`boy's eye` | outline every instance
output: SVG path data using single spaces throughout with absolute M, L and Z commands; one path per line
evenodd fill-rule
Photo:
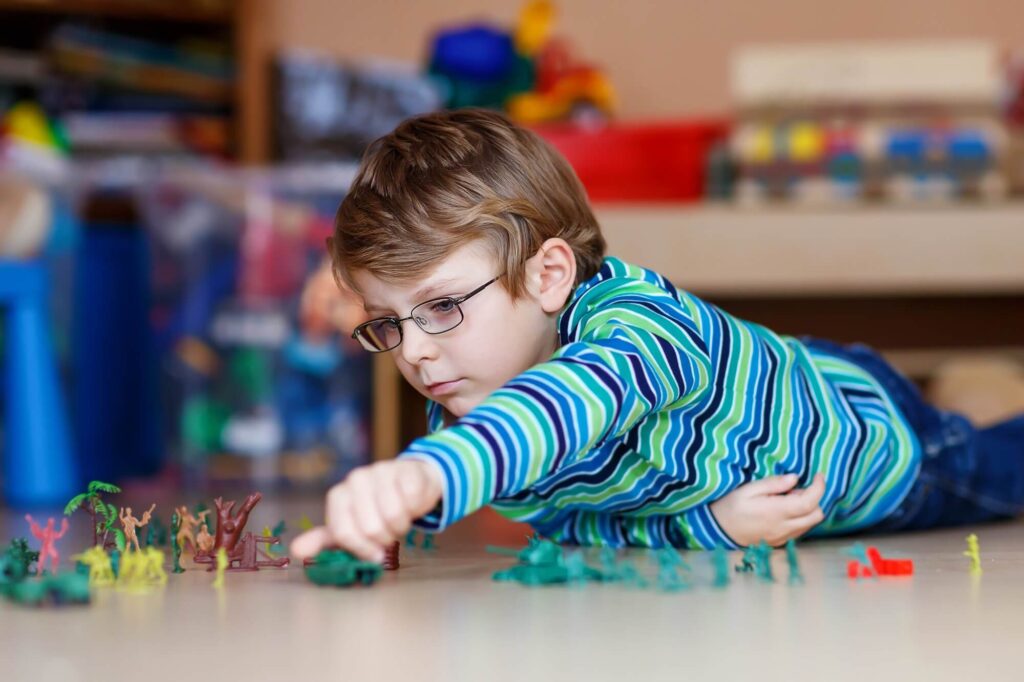
M 435 300 L 431 306 L 432 312 L 443 313 L 449 313 L 456 309 L 456 304 L 454 300 L 449 298 Z

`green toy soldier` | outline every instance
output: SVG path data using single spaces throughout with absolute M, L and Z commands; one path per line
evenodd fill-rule
M 185 571 L 180 564 L 181 547 L 178 542 L 177 535 L 180 528 L 180 518 L 176 510 L 172 515 L 171 520 L 171 524 L 172 528 L 171 537 L 173 557 L 173 573 L 181 573 Z

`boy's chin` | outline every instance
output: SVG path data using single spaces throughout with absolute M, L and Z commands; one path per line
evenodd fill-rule
M 480 401 L 466 396 L 452 396 L 447 398 L 437 400 L 451 415 L 457 418 L 461 418 L 467 414 L 478 405 Z

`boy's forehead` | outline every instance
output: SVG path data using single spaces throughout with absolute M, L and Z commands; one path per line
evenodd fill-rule
M 367 310 L 388 307 L 391 302 L 415 303 L 433 295 L 444 295 L 451 292 L 450 287 L 468 286 L 480 277 L 489 278 L 501 273 L 494 272 L 494 258 L 482 244 L 475 242 L 463 246 L 447 256 L 439 263 L 424 274 L 400 280 L 386 279 L 369 272 L 361 271 L 354 273 Z

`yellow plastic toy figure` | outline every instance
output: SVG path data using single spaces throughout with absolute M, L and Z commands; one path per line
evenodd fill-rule
M 72 559 L 81 563 L 89 567 L 89 584 L 92 586 L 104 586 L 113 584 L 115 580 L 110 557 L 101 546 L 95 546 L 82 553 L 72 556 Z
M 550 37 L 555 20 L 556 13 L 554 3 L 549 0 L 532 0 L 525 4 L 520 14 L 519 21 L 515 29 L 514 38 L 516 49 L 519 53 L 533 58 L 538 54 Z
M 117 581 L 118 588 L 140 591 L 167 583 L 167 575 L 163 567 L 164 555 L 160 550 L 148 546 L 145 550 L 134 552 L 127 552 L 122 556 Z
M 143 567 L 143 579 L 152 584 L 154 583 L 160 585 L 166 584 L 168 578 L 164 566 L 164 553 L 153 547 L 147 547 L 143 553 L 144 562 Z
M 980 575 L 982 572 L 980 561 L 980 551 L 977 534 L 971 533 L 966 539 L 969 549 L 962 554 L 971 560 L 970 568 L 970 572 L 975 575 Z
M 120 560 L 119 569 L 117 577 L 117 585 L 118 589 L 139 589 L 145 587 L 144 581 L 140 580 L 144 569 L 145 557 L 139 552 L 133 552 L 125 551 Z
M 228 556 L 225 548 L 222 547 L 217 550 L 216 557 L 216 576 L 212 586 L 217 589 L 223 588 L 224 582 L 224 575 L 228 565 Z

